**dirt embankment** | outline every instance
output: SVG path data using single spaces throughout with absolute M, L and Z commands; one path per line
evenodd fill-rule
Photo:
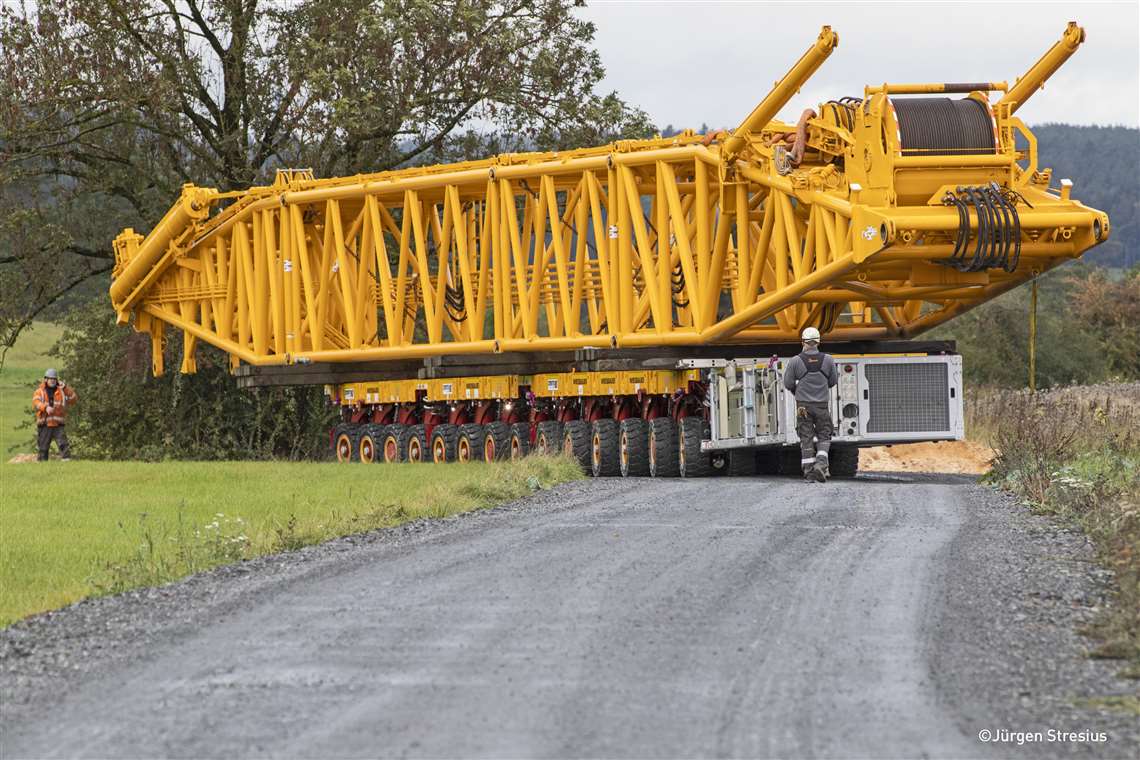
M 958 441 L 927 442 L 867 448 L 861 449 L 859 467 L 860 471 L 879 472 L 926 472 L 982 475 L 989 470 L 994 453 L 991 448 L 977 441 Z

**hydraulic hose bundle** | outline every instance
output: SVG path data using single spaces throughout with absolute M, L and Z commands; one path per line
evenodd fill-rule
M 957 208 L 959 221 L 954 251 L 946 262 L 960 271 L 973 272 L 999 267 L 1010 273 L 1017 269 L 1021 248 L 1021 229 L 1017 206 L 1018 201 L 1029 204 L 1019 193 L 992 182 L 982 186 L 958 186 L 955 192 L 947 192 L 943 198 L 943 204 Z M 971 223 L 970 208 L 974 210 L 977 220 L 977 234 L 972 256 L 968 257 Z

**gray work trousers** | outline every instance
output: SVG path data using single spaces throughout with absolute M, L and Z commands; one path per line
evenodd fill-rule
M 44 425 L 37 428 L 37 435 L 38 461 L 48 461 L 51 442 L 55 441 L 62 459 L 70 459 L 70 445 L 63 425 L 52 427 Z
M 805 474 L 818 464 L 825 471 L 828 467 L 829 450 L 833 429 L 829 406 L 827 402 L 813 403 L 798 402 L 797 407 L 797 423 L 796 428 L 801 448 L 801 466 Z

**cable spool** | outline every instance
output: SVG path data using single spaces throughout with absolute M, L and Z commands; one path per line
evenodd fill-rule
M 947 98 L 902 98 L 891 100 L 899 130 L 902 156 L 943 155 L 983 155 L 996 153 L 994 128 L 991 114 L 986 104 L 972 98 L 954 100 Z

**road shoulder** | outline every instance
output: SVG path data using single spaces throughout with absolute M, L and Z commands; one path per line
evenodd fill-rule
M 975 736 L 984 731 L 1000 740 L 989 745 L 1000 756 L 1053 757 L 1131 757 L 1140 743 L 1140 720 L 1123 711 L 1091 708 L 1081 700 L 1114 695 L 1136 695 L 1138 683 L 1115 676 L 1127 664 L 1122 661 L 1089 659 L 1084 653 L 1095 644 L 1078 633 L 1108 600 L 1112 574 L 1096 564 L 1092 542 L 1078 529 L 1051 518 L 1034 515 L 1007 495 L 979 485 L 964 489 L 964 527 L 947 548 L 946 576 L 941 583 L 945 591 L 931 643 L 932 675 L 941 696 L 965 733 Z M 1050 731 L 1078 734 L 1061 741 L 1051 741 Z M 1108 739 L 1096 741 L 1101 732 Z

